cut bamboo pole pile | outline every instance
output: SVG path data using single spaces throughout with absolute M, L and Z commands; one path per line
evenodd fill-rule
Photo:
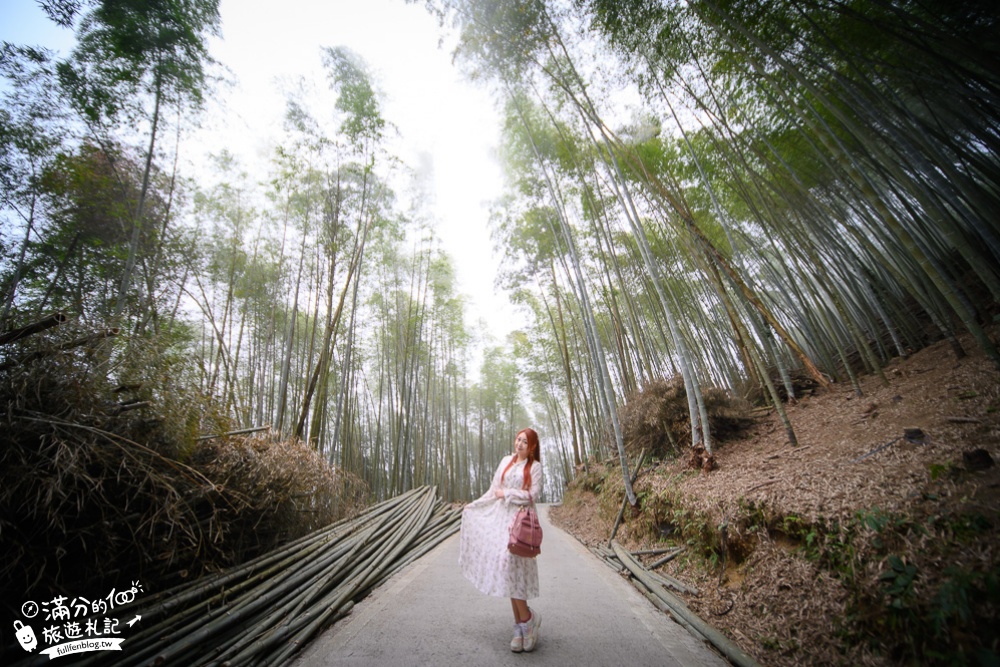
M 682 587 L 687 593 L 693 590 L 676 580 L 648 569 L 631 553 L 625 549 L 616 541 L 612 540 L 610 548 L 602 546 L 592 547 L 591 551 L 614 569 L 623 574 L 627 574 L 630 581 L 641 592 L 658 608 L 668 613 L 680 624 L 689 630 L 697 638 L 708 642 L 737 667 L 760 667 L 758 663 L 737 645 L 690 610 L 681 599 L 671 593 L 667 587 Z
M 652 549 L 629 552 L 635 561 L 640 564 L 651 577 L 657 580 L 663 585 L 678 592 L 695 596 L 699 594 L 696 589 L 668 575 L 654 571 L 658 567 L 672 559 L 684 551 L 684 547 L 672 547 L 660 549 Z M 627 569 L 622 563 L 613 549 L 607 546 L 599 545 L 589 549 L 612 569 L 624 575 L 631 577 Z M 654 554 L 668 553 L 669 558 L 663 558 L 648 565 L 643 565 L 637 556 Z
M 434 547 L 459 529 L 462 512 L 438 501 L 435 487 L 421 487 L 373 506 L 359 516 L 340 521 L 239 566 L 151 596 L 139 596 L 134 603 L 115 609 L 120 628 L 137 614 L 142 616 L 136 633 L 127 635 L 120 656 L 100 651 L 81 665 L 174 665 L 223 667 L 281 665 L 312 639 L 321 629 L 348 614 L 353 606 L 393 574 Z M 17 667 L 41 664 L 37 659 L 19 662 Z

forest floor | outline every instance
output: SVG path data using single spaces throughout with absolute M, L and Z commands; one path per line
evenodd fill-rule
M 640 507 L 628 512 L 615 538 L 632 550 L 672 544 L 687 545 L 683 555 L 659 569 L 699 589 L 698 596 L 684 596 L 691 609 L 728 635 L 765 666 L 805 665 L 995 664 L 1000 581 L 997 556 L 1000 551 L 1000 467 L 991 463 L 1000 459 L 1000 373 L 971 340 L 961 340 L 970 355 L 959 360 L 947 342 L 940 342 L 884 367 L 885 383 L 877 376 L 860 377 L 861 397 L 846 383 L 801 398 L 787 409 L 799 446 L 792 446 L 775 412 L 757 418 L 743 434 L 715 447 L 718 469 L 707 473 L 689 469 L 684 456 L 643 468 L 635 485 Z M 606 544 L 623 495 L 618 465 L 593 465 L 571 485 L 561 506 L 552 509 L 551 519 L 587 545 Z M 903 439 L 904 429 L 920 429 L 923 438 Z

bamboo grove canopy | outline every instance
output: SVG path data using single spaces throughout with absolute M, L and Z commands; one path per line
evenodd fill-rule
M 577 418 L 612 423 L 624 468 L 626 463 L 613 400 L 659 377 L 681 375 L 688 393 L 693 443 L 712 450 L 700 388 L 715 385 L 749 396 L 760 390 L 781 411 L 781 398 L 795 398 L 791 373 L 803 369 L 816 383 L 851 382 L 858 392 L 857 373 L 878 373 L 888 359 L 946 337 L 967 330 L 999 367 L 1000 355 L 985 329 L 995 321 L 1000 285 L 998 131 L 1000 124 L 997 9 L 992 3 L 703 0 L 684 2 L 590 0 L 497 2 L 490 0 L 427 0 L 430 9 L 461 33 L 456 55 L 472 75 L 489 83 L 506 104 L 505 155 L 508 194 L 495 209 L 496 234 L 510 261 L 504 282 L 537 313 L 564 391 L 590 396 Z
M 214 156 L 197 184 L 180 171 L 180 141 L 213 91 L 209 38 L 222 27 L 216 0 L 91 2 L 43 1 L 48 16 L 77 33 L 78 45 L 65 59 L 36 47 L 2 46 L 0 196 L 12 230 L 2 238 L 3 329 L 15 329 L 58 309 L 96 329 L 121 329 L 111 359 L 127 359 L 138 343 L 177 363 L 175 377 L 216 401 L 238 430 L 271 424 L 282 436 L 300 437 L 330 462 L 364 480 L 379 500 L 423 484 L 436 484 L 445 499 L 470 499 L 486 488 L 495 463 L 521 427 L 533 422 L 544 435 L 553 498 L 586 458 L 617 452 L 628 485 L 622 405 L 642 389 L 680 378 L 692 446 L 714 447 L 710 394 L 716 389 L 776 407 L 791 442 L 796 437 L 781 405 L 797 396 L 800 377 L 818 385 L 849 383 L 930 342 L 968 332 L 997 364 L 1000 358 L 990 334 L 1000 290 L 997 10 L 996 3 L 785 1 L 427 0 L 421 3 L 458 31 L 457 63 L 492 90 L 505 111 L 500 155 L 506 169 L 506 193 L 492 205 L 491 227 L 505 267 L 498 281 L 525 313 L 521 328 L 504 341 L 476 350 L 452 266 L 426 225 L 426 209 L 401 203 L 390 177 L 397 164 L 375 81 L 359 56 L 337 46 L 322 50 L 324 105 L 290 94 L 266 183 L 250 183 L 232 154 Z

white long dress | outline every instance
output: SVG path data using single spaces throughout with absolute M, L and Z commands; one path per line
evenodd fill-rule
M 510 524 L 519 508 L 530 503 L 528 490 L 523 490 L 524 462 L 514 464 L 501 481 L 501 476 L 512 456 L 506 456 L 500 463 L 488 492 L 464 507 L 462 516 L 459 563 L 463 575 L 481 592 L 488 595 L 526 600 L 539 596 L 538 569 L 536 559 L 516 556 L 508 552 L 507 545 Z M 532 461 L 530 498 L 537 499 L 542 492 L 543 476 L 541 463 Z M 502 499 L 497 498 L 494 491 L 503 487 L 506 496 Z

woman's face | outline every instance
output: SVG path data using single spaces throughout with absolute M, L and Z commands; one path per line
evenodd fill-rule
M 529 451 L 529 447 L 527 437 L 525 433 L 521 433 L 516 436 L 515 443 L 515 451 L 519 459 L 527 458 Z

